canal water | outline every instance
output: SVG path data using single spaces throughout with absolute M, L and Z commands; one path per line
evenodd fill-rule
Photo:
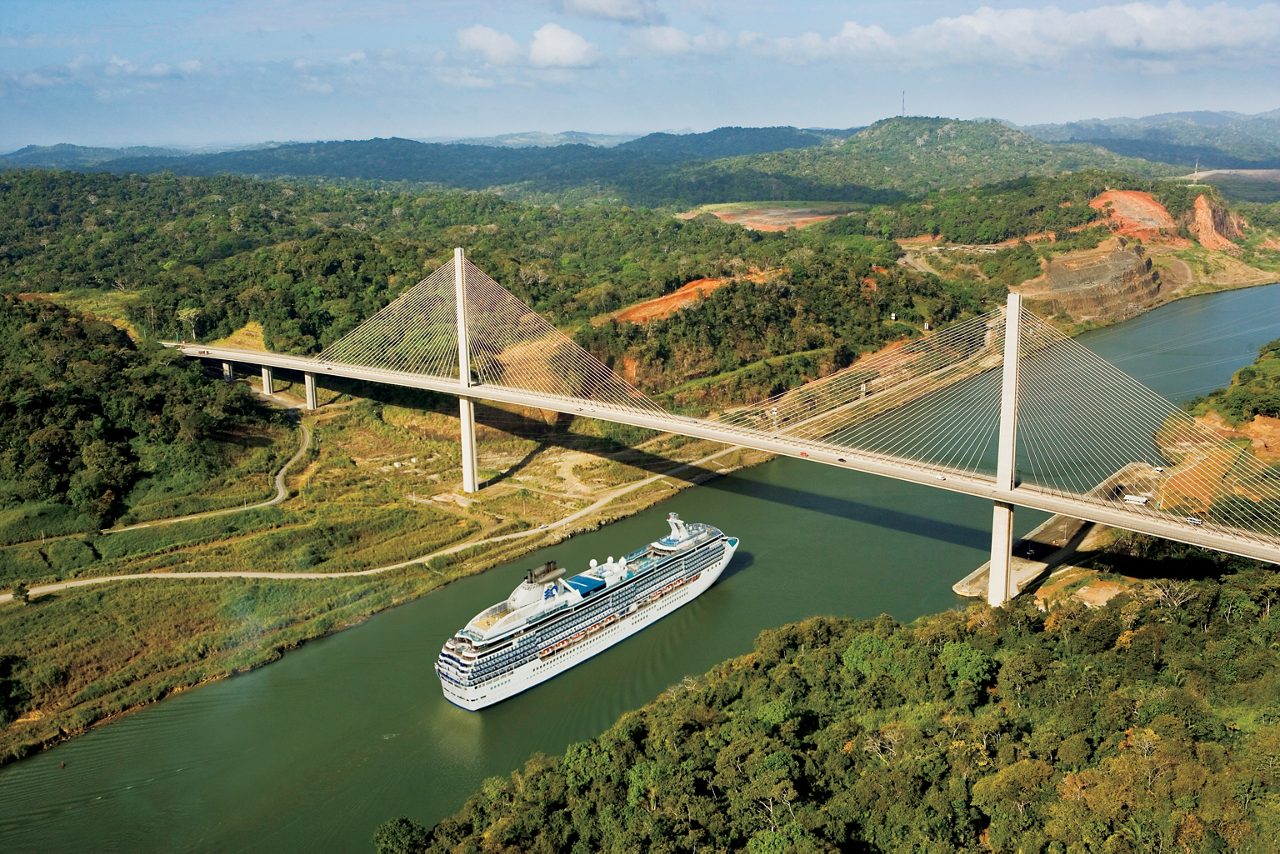
M 960 604 L 950 585 L 987 558 L 991 507 L 975 499 L 785 458 L 683 492 L 649 511 L 455 584 L 340 634 L 313 643 L 260 670 L 187 692 L 0 771 L 0 850 L 241 851 L 367 850 L 377 824 L 404 814 L 429 825 L 455 810 L 486 776 L 509 773 L 534 752 L 560 753 L 570 742 L 589 738 L 680 679 L 748 650 L 760 630 L 821 613 L 870 618 L 883 612 L 905 620 Z M 442 642 L 479 610 L 510 593 L 527 566 L 554 559 L 573 569 L 663 535 L 669 511 L 715 524 L 744 543 L 720 581 L 700 598 L 631 639 L 545 684 L 479 714 L 462 711 L 444 701 L 431 666 Z M 1079 340 L 1172 399 L 1183 400 L 1221 386 L 1268 341 L 1280 336 L 1280 285 L 1184 300 Z M 1039 523 L 1044 515 L 1019 510 L 1019 533 Z

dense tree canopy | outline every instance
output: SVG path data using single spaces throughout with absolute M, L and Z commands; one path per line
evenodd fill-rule
M 77 315 L 45 301 L 0 297 L 0 508 L 28 501 L 62 502 L 102 523 L 118 512 L 128 491 L 142 476 L 177 471 L 209 471 L 221 460 L 212 443 L 220 431 L 244 425 L 262 417 L 245 386 L 208 382 L 197 365 L 155 345 L 136 346 L 122 331 L 106 323 Z
M 802 851 L 845 850 L 1268 851 L 1280 832 L 1280 583 L 1275 572 L 1225 558 L 1217 564 L 1242 567 L 1218 581 L 1153 581 L 1096 609 L 1070 604 L 1045 615 L 1023 601 L 995 611 L 984 606 L 925 617 L 905 626 L 885 616 L 873 621 L 817 618 L 760 634 L 753 652 L 675 686 L 650 705 L 624 716 L 598 739 L 573 745 L 560 757 L 537 756 L 511 777 L 488 779 L 457 814 L 436 825 L 424 848 L 435 851 Z M 420 850 L 419 840 L 389 832 L 379 835 L 384 850 Z
M 136 327 L 154 336 L 203 340 L 227 334 L 252 320 L 262 323 L 269 348 L 314 353 L 356 326 L 463 245 L 475 262 L 532 306 L 563 326 L 581 328 L 580 341 L 600 356 L 640 366 L 633 376 L 646 389 L 739 368 L 761 359 L 822 348 L 827 369 L 848 360 L 847 355 L 914 331 L 926 320 L 938 324 L 1004 295 L 950 285 L 894 263 L 901 252 L 887 241 L 816 231 L 769 233 L 749 231 L 707 215 L 683 221 L 666 213 L 617 207 L 545 207 L 509 202 L 489 194 L 287 184 L 230 177 L 184 178 L 12 172 L 0 179 L 0 288 L 19 292 L 95 289 L 121 299 Z M 777 271 L 767 285 L 738 284 L 669 320 L 643 327 L 590 327 L 587 320 L 668 292 L 698 277 L 745 276 L 753 270 Z M 794 383 L 821 366 L 816 363 L 784 381 Z
M 176 317 L 181 308 L 196 309 L 195 330 L 200 337 L 227 334 L 251 318 L 264 323 L 269 344 L 280 349 L 314 351 L 338 337 L 463 246 L 477 263 L 539 310 L 564 323 L 666 292 L 694 278 L 776 263 L 798 239 L 792 236 L 757 234 L 706 216 L 686 221 L 661 213 L 617 207 L 559 208 L 510 203 L 490 194 L 284 184 L 229 177 L 199 179 L 168 176 L 123 177 L 27 171 L 0 175 L 0 289 L 31 292 L 87 288 L 112 289 L 131 297 L 131 316 L 140 327 L 163 337 L 191 332 Z

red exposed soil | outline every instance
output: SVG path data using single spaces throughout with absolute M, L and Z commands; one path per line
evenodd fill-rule
M 642 324 L 652 320 L 668 317 L 684 307 L 701 299 L 708 294 L 735 281 L 743 280 L 759 283 L 764 283 L 775 277 L 779 271 L 771 270 L 768 271 L 755 271 L 743 277 L 731 278 L 726 277 L 704 278 L 691 281 L 672 293 L 633 305 L 616 313 L 613 317 L 620 321 Z
M 639 364 L 637 359 L 633 356 L 623 355 L 621 362 L 621 375 L 627 382 L 635 385 L 638 380 L 638 370 Z
M 1147 192 L 1121 190 L 1109 190 L 1089 201 L 1090 206 L 1096 210 L 1109 212 L 1109 222 L 1113 230 L 1124 236 L 1146 240 L 1160 239 L 1166 242 L 1180 242 L 1186 246 L 1186 240 L 1176 237 L 1176 225 L 1167 210 Z
M 714 213 L 718 218 L 726 222 L 735 223 L 754 230 L 770 232 L 784 231 L 790 228 L 802 228 L 816 223 L 835 219 L 838 214 L 822 214 L 807 210 L 785 209 L 763 209 L 755 211 L 736 213 L 730 212 Z
M 1253 452 L 1258 459 L 1267 464 L 1280 462 L 1280 418 L 1258 415 L 1250 422 L 1235 429 L 1216 413 L 1211 413 L 1198 419 L 1228 441 L 1244 438 L 1250 441 Z
M 1194 218 L 1190 227 L 1200 243 L 1206 248 L 1213 250 L 1234 251 L 1238 250 L 1237 246 L 1219 231 L 1219 227 L 1215 220 L 1215 213 L 1206 196 L 1201 195 L 1196 198 L 1194 205 Z
M 833 219 L 841 214 L 809 208 L 762 207 L 761 208 L 732 211 L 708 211 L 721 220 L 755 230 L 768 232 L 783 231 L 789 228 L 801 228 L 817 223 Z M 696 210 L 680 214 L 680 218 L 691 219 L 707 211 Z
M 1126 591 L 1128 587 L 1113 581 L 1099 579 L 1092 581 L 1077 590 L 1074 595 L 1087 606 L 1096 608 L 1104 605 L 1114 597 Z
M 939 235 L 924 234 L 912 237 L 904 238 L 899 238 L 896 242 L 903 248 L 926 246 L 940 244 L 943 238 Z

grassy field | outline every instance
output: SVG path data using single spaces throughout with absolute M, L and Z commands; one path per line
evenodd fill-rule
M 135 341 L 140 339 L 140 334 L 134 325 L 126 319 L 128 308 L 138 299 L 135 292 L 114 290 L 108 291 L 93 289 L 70 289 L 56 292 L 36 294 L 38 296 L 82 314 L 91 315 L 99 319 L 106 321 L 128 333 Z

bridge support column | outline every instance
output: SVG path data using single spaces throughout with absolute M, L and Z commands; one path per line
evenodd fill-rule
M 268 395 L 273 393 L 273 369 L 269 366 L 265 366 L 261 367 L 262 386 L 263 393 Z
M 1012 588 L 1012 565 L 1013 526 L 1014 510 L 1013 505 L 995 501 L 993 511 L 991 557 L 989 567 L 988 604 L 994 607 L 1002 605 L 1011 599 L 1016 593 Z
M 318 405 L 315 380 L 315 374 L 308 372 L 304 372 L 305 406 L 308 411 L 312 411 L 318 408 Z
M 455 248 L 454 259 L 454 278 L 459 367 L 459 383 L 464 389 L 472 386 L 469 359 L 469 348 L 463 248 Z M 460 394 L 460 414 L 462 471 L 463 491 L 469 493 L 479 490 L 474 408 L 473 399 Z
M 224 361 L 222 364 L 222 375 L 224 380 L 230 382 L 234 380 L 234 365 L 230 362 Z
M 1005 314 L 1005 333 L 996 485 L 998 489 L 1012 491 L 1016 484 L 1016 435 L 1017 429 L 1019 346 L 1021 307 L 1020 295 L 1010 293 Z M 1003 605 L 1016 594 L 1011 574 L 1013 535 L 1013 505 L 1003 502 L 994 502 L 991 559 L 989 567 L 988 604 L 994 607 Z
M 463 491 L 469 493 L 478 491 L 478 472 L 476 446 L 474 406 L 472 399 L 465 397 L 460 397 L 461 450 L 462 462 Z

